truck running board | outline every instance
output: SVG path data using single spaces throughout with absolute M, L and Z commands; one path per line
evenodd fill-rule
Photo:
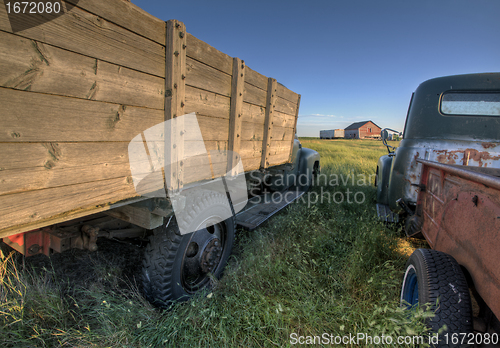
M 389 207 L 390 206 L 378 203 L 376 204 L 377 214 L 378 216 L 381 221 L 392 223 L 397 223 L 399 220 L 399 215 L 392 212 Z
M 244 210 L 236 215 L 236 224 L 248 230 L 253 230 L 263 223 L 272 216 L 303 195 L 308 189 L 295 187 L 281 192 L 267 193 L 259 196 L 253 197 L 248 203 Z

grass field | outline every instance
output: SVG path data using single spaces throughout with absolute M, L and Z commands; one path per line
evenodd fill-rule
M 416 312 L 411 315 L 399 308 L 399 290 L 405 262 L 416 245 L 403 238 L 399 227 L 389 229 L 375 218 L 373 177 L 378 157 L 386 153 L 385 147 L 378 141 L 344 140 L 322 140 L 302 139 L 303 146 L 317 150 L 321 155 L 322 176 L 303 201 L 291 205 L 254 232 L 239 231 L 231 259 L 221 280 L 215 281 L 214 288 L 186 302 L 177 304 L 167 311 L 155 310 L 142 298 L 135 280 L 140 263 L 141 247 L 107 241 L 100 244 L 100 251 L 93 253 L 73 251 L 59 257 L 27 259 L 24 264 L 13 256 L 0 264 L 0 347 L 66 346 L 91 347 L 287 347 L 319 335 L 322 340 L 318 346 L 334 343 L 334 337 L 347 337 L 362 334 L 375 338 L 419 335 L 425 332 L 422 320 L 428 313 Z M 373 346 L 367 337 L 360 341 L 349 340 L 337 345 L 346 347 Z M 411 347 L 416 345 L 394 343 L 388 346 Z

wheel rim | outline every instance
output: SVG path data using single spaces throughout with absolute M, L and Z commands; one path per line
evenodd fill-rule
M 206 285 L 210 281 L 209 274 L 215 274 L 221 265 L 221 260 L 226 248 L 227 234 L 227 225 L 218 217 L 210 217 L 200 224 L 197 231 L 192 234 L 183 255 L 181 278 L 181 284 L 187 293 L 193 293 Z
M 410 265 L 407 269 L 405 275 L 401 297 L 401 304 L 407 306 L 407 308 L 411 308 L 415 307 L 418 303 L 419 294 L 418 287 L 418 279 L 413 265 Z

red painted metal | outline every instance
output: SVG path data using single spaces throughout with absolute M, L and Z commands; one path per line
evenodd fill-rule
M 419 159 L 422 166 L 420 189 L 418 196 L 416 213 L 422 224 L 422 233 L 432 248 L 446 253 L 454 257 L 460 265 L 464 267 L 470 275 L 478 292 L 497 318 L 500 318 L 500 238 L 500 176 L 500 169 L 485 168 L 484 172 L 489 172 L 489 174 L 482 173 L 476 168 L 472 170 L 466 166 L 455 166 Z
M 8 245 L 25 256 L 31 256 L 39 254 L 44 254 L 48 256 L 56 252 L 62 252 L 73 247 L 83 249 L 83 244 L 78 242 L 81 238 L 81 232 L 68 233 L 61 230 L 41 229 L 31 231 L 18 234 L 3 238 L 3 241 Z

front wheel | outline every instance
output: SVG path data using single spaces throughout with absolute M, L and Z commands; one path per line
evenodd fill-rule
M 189 198 L 187 213 L 181 218 L 185 228 L 194 232 L 181 235 L 175 219 L 167 226 L 163 226 L 155 229 L 145 253 L 142 272 L 143 290 L 147 299 L 156 306 L 164 307 L 176 300 L 186 300 L 199 290 L 209 286 L 211 282 L 211 277 L 219 278 L 230 255 L 234 241 L 235 229 L 235 222 L 226 196 L 218 193 L 206 193 L 202 195 Z M 232 216 L 224 220 L 223 216 Z
M 428 327 L 436 334 L 444 325 L 447 329 L 439 334 L 440 342 L 434 347 L 469 347 L 465 345 L 460 345 L 444 342 L 444 334 L 449 333 L 472 333 L 472 312 L 470 295 L 465 277 L 456 260 L 446 253 L 428 249 L 416 249 L 407 262 L 401 292 L 401 306 L 410 309 L 419 305 L 429 303 L 435 315 L 427 323 Z

